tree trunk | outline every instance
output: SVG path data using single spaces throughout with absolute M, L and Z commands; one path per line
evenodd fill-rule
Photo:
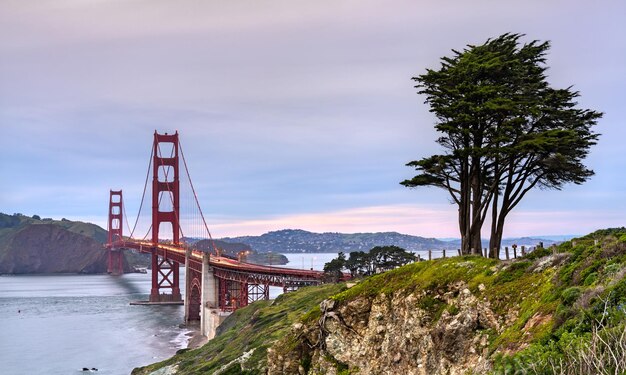
M 471 235 L 470 248 L 471 254 L 482 254 L 481 230 L 482 226 L 481 213 L 481 209 L 480 211 L 482 200 L 481 200 L 483 193 L 481 180 L 480 157 L 472 157 L 471 185 L 472 195 L 472 200 L 471 204 L 472 212 Z
M 471 247 L 471 213 L 470 209 L 471 197 L 469 173 L 468 168 L 468 161 L 467 159 L 463 162 L 460 183 L 460 190 L 459 223 L 459 227 L 461 235 L 461 254 L 469 254 Z
M 494 247 L 495 249 L 499 249 L 501 245 L 503 233 L 504 224 L 506 215 L 504 212 L 501 212 L 500 216 L 498 219 L 498 221 L 495 234 L 493 239 L 494 243 Z
M 498 215 L 498 193 L 497 190 L 494 194 L 492 205 L 492 218 L 491 225 L 489 246 L 488 253 L 490 258 L 497 258 L 497 249 L 499 249 L 499 242 L 497 246 L 496 244 Z

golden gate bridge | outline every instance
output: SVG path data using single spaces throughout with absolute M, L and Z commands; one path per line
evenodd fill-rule
M 108 239 L 105 248 L 108 253 L 108 272 L 113 275 L 123 274 L 123 250 L 130 249 L 151 255 L 151 290 L 148 304 L 175 304 L 184 303 L 185 322 L 200 321 L 201 333 L 210 338 L 214 336 L 216 328 L 228 314 L 255 301 L 269 298 L 269 286 L 282 287 L 285 293 L 303 286 L 314 285 L 322 282 L 323 273 L 319 271 L 266 266 L 247 263 L 223 255 L 221 250 L 216 247 L 203 214 L 191 179 L 178 134 L 159 134 L 155 131 L 150 159 L 139 210 L 133 228 L 128 224 L 122 190 L 110 190 L 108 218 Z M 150 175 L 152 175 L 150 224 L 143 237 L 136 234 L 144 208 Z M 194 246 L 197 242 L 186 242 L 186 238 L 205 238 L 209 243 L 208 250 Z M 185 295 L 183 300 L 180 290 L 180 266 L 185 266 Z M 185 188 L 189 192 L 186 196 L 185 210 L 181 210 L 181 191 Z M 180 160 L 182 159 L 185 173 L 181 187 Z M 125 237 L 123 232 L 125 222 L 130 234 Z M 183 229 L 188 231 L 186 237 Z

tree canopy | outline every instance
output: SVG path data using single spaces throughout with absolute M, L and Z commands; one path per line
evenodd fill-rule
M 500 246 L 506 217 L 532 188 L 560 189 L 567 183 L 581 184 L 594 174 L 582 163 L 599 136 L 591 129 L 603 114 L 592 110 L 576 108 L 579 93 L 570 87 L 562 89 L 552 88 L 547 81 L 545 56 L 550 47 L 549 42 L 533 41 L 522 45 L 519 34 L 505 34 L 478 46 L 469 45 L 462 51 L 454 51 L 452 57 L 442 57 L 439 70 L 427 69 L 426 73 L 413 78 L 419 93 L 425 95 L 426 102 L 437 119 L 435 129 L 442 134 L 437 140 L 445 152 L 407 163 L 419 173 L 415 176 L 400 183 L 408 187 L 433 186 L 446 190 L 459 209 L 459 225 L 462 241 L 462 253 L 481 254 L 481 229 L 487 216 L 491 214 L 490 256 L 495 257 Z
M 416 256 L 402 248 L 394 245 L 388 246 L 376 246 L 367 252 L 359 251 L 350 252 L 348 260 L 341 251 L 336 258 L 325 264 L 324 269 L 327 279 L 336 281 L 341 278 L 343 269 L 349 270 L 352 277 L 360 275 L 371 275 L 376 273 L 383 272 L 399 267 L 415 261 Z

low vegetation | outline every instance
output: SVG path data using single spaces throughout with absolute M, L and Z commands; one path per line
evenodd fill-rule
M 281 295 L 273 301 L 258 301 L 236 311 L 219 327 L 218 336 L 199 349 L 184 351 L 165 361 L 142 368 L 136 369 L 131 374 L 148 374 L 157 369 L 168 366 L 178 366 L 177 374 L 262 374 L 266 364 L 267 350 L 275 341 L 284 336 L 292 324 L 308 314 L 315 314 L 321 301 L 345 289 L 345 284 L 327 284 L 319 287 L 307 287 L 294 292 Z
M 552 316 L 545 329 L 533 339 L 529 346 L 511 355 L 498 355 L 495 362 L 495 374 L 622 374 L 626 372 L 626 227 L 597 231 L 584 237 L 561 244 L 552 258 L 560 258 L 562 263 L 556 268 L 550 281 L 552 287 L 544 293 L 538 312 Z M 532 264 L 536 267 L 541 266 L 543 258 L 539 258 Z
M 323 314 L 319 305 L 325 298 L 340 306 L 346 306 L 352 301 L 373 301 L 385 294 L 385 301 L 404 300 L 404 296 L 419 296 L 414 305 L 430 317 L 426 322 L 435 328 L 437 321 L 460 313 L 460 308 L 445 297 L 458 292 L 459 282 L 481 301 L 487 304 L 500 324 L 498 330 L 484 326 L 482 333 L 488 338 L 485 346 L 492 374 L 623 374 L 626 370 L 626 227 L 598 231 L 550 249 L 539 249 L 517 260 L 502 261 L 476 256 L 467 256 L 416 262 L 382 273 L 358 279 L 349 289 L 343 284 L 330 284 L 306 288 L 281 296 L 273 302 L 261 301 L 237 311 L 221 327 L 218 337 L 200 349 L 187 351 L 161 363 L 135 370 L 132 374 L 147 374 L 166 366 L 177 366 L 179 374 L 264 374 L 268 365 L 268 350 L 277 358 L 286 358 L 295 351 L 315 350 L 298 341 L 305 328 L 291 329 L 297 325 L 316 327 Z M 337 360 L 327 353 L 321 358 L 328 363 L 337 363 L 336 370 L 343 373 L 358 373 L 357 366 Z M 301 353 L 299 358 L 304 369 L 317 368 L 310 361 L 322 360 L 311 354 Z

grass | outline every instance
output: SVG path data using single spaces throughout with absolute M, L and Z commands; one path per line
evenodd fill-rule
M 384 294 L 387 298 L 407 296 L 411 294 L 417 296 L 415 308 L 422 310 L 430 317 L 429 324 L 434 326 L 443 314 L 456 315 L 461 311 L 454 303 L 447 304 L 441 296 L 446 293 L 458 291 L 459 282 L 466 286 L 478 300 L 487 304 L 501 324 L 499 329 L 483 327 L 480 332 L 488 335 L 489 354 L 494 362 L 494 374 L 518 373 L 532 365 L 554 365 L 554 360 L 571 358 L 570 346 L 590 342 L 598 330 L 598 321 L 608 330 L 624 326 L 626 304 L 626 228 L 617 228 L 597 232 L 562 244 L 555 250 L 549 249 L 538 250 L 512 262 L 504 262 L 473 256 L 458 257 L 413 263 L 391 271 L 365 278 L 349 289 L 341 284 L 307 288 L 280 297 L 273 303 L 262 301 L 239 310 L 223 323 L 218 337 L 202 348 L 181 353 L 172 359 L 132 372 L 136 374 L 144 374 L 169 364 L 179 363 L 179 374 L 209 374 L 253 348 L 257 348 L 245 365 L 233 364 L 226 373 L 256 374 L 264 372 L 270 346 L 280 354 L 299 353 L 301 366 L 306 369 L 314 368 L 312 351 L 296 334 L 290 334 L 290 328 L 295 321 L 311 326 L 321 317 L 319 302 L 330 297 L 340 305 L 356 300 L 367 299 L 371 301 Z M 358 373 L 358 370 L 333 358 L 326 358 L 340 374 Z M 544 373 L 551 373 L 546 366 Z
M 598 231 L 583 237 L 560 244 L 556 252 L 563 253 L 569 256 L 563 265 L 549 272 L 544 272 L 545 276 L 553 276 L 541 282 L 535 302 L 528 302 L 522 308 L 523 316 L 534 310 L 546 314 L 552 314 L 553 318 L 542 326 L 535 328 L 528 334 L 534 338 L 527 347 L 508 356 L 500 355 L 496 356 L 494 374 L 520 373 L 539 374 L 557 372 L 580 374 L 590 372 L 572 367 L 572 361 L 581 361 L 583 354 L 589 363 L 603 355 L 600 351 L 594 352 L 594 348 L 600 347 L 595 340 L 606 332 L 623 328 L 626 301 L 626 228 L 615 228 Z M 506 342 L 515 342 L 519 337 L 515 330 L 524 327 L 517 323 L 514 329 L 504 333 L 494 343 L 496 347 Z M 614 373 L 615 368 L 610 368 L 610 363 L 608 373 Z M 575 348 L 587 348 L 584 353 Z
M 323 286 L 303 288 L 295 292 L 284 294 L 273 301 L 259 301 L 236 311 L 222 323 L 218 332 L 218 336 L 201 348 L 184 352 L 165 361 L 141 368 L 133 370 L 133 374 L 147 374 L 162 367 L 178 363 L 180 368 L 177 374 L 211 374 L 224 365 L 238 358 L 244 353 L 252 349 L 256 348 L 244 365 L 235 364 L 230 367 L 226 373 L 249 374 L 262 374 L 266 363 L 267 349 L 278 339 L 283 337 L 289 330 L 293 323 L 300 321 L 303 315 L 319 309 L 319 303 L 330 296 L 340 292 L 345 288 L 345 284 L 328 284 Z

